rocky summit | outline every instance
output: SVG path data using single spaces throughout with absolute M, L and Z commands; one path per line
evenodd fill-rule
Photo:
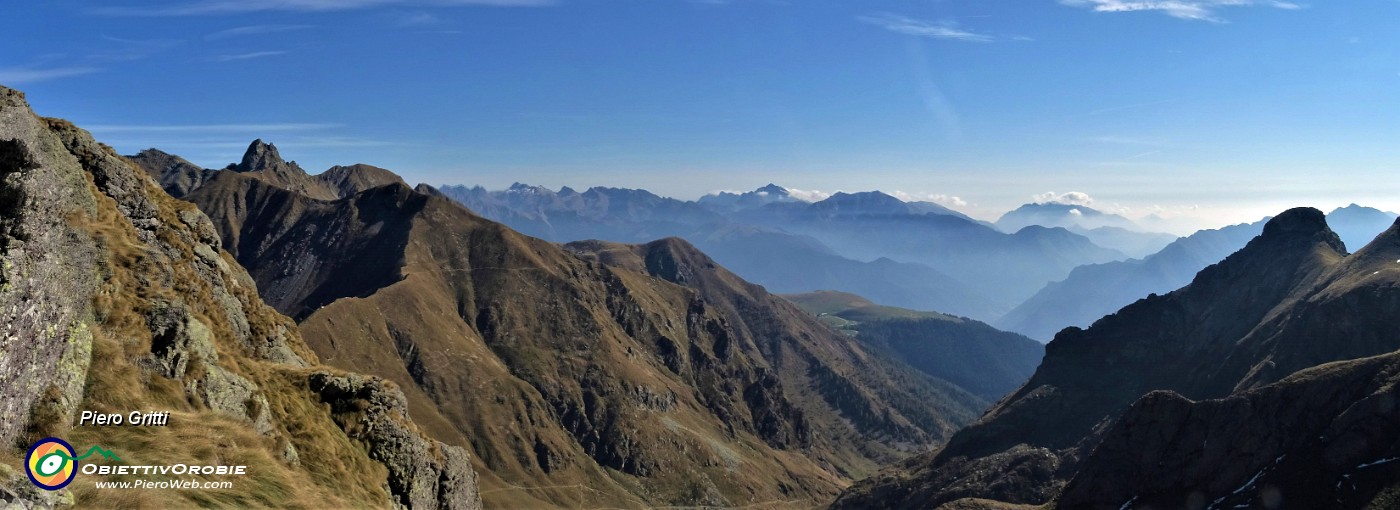
M 1224 508 L 1354 508 L 1394 506 L 1398 480 L 1388 462 L 1397 456 L 1394 386 L 1400 337 L 1394 334 L 1393 318 L 1400 309 L 1400 227 L 1394 227 L 1350 256 L 1317 209 L 1292 209 L 1272 219 L 1246 248 L 1200 272 L 1190 285 L 1166 295 L 1148 297 L 1096 322 L 1088 330 L 1066 329 L 1048 345 L 1045 360 L 1029 382 L 935 452 L 915 458 L 851 487 L 836 503 L 837 508 L 929 508 L 965 504 L 969 498 L 1065 508 Z
M 0 459 L 0 499 L 7 508 L 95 507 L 182 508 L 199 506 L 303 508 L 352 507 L 470 509 L 482 508 L 469 450 L 429 438 L 411 419 L 404 394 L 392 382 L 323 365 L 291 320 L 263 303 L 250 276 L 221 246 L 215 226 L 194 205 L 171 198 L 145 173 L 67 121 L 35 117 L 20 92 L 0 87 L 0 322 L 0 439 L 6 453 Z M 133 465 L 247 465 L 247 474 L 234 489 L 192 490 L 100 491 L 87 480 L 56 491 L 40 490 L 24 474 L 19 460 L 32 442 L 50 436 L 64 437 L 74 445 L 101 445 Z M 165 427 L 100 427 L 75 425 L 80 410 L 114 414 L 155 409 L 170 413 Z M 167 168 L 183 167 L 179 160 L 165 159 Z

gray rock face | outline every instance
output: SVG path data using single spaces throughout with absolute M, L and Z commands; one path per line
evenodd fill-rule
M 108 319 L 136 320 L 127 332 L 138 343 L 149 333 L 150 352 L 128 352 L 125 359 L 139 369 L 141 379 L 165 378 L 179 383 L 194 409 L 206 408 L 245 421 L 259 433 L 282 443 L 290 432 L 271 405 L 275 383 L 249 365 L 299 375 L 316 362 L 290 321 L 262 303 L 251 277 L 218 247 L 222 243 L 211 221 L 191 205 L 165 197 L 150 177 L 67 121 L 35 117 L 19 93 L 0 86 L 0 447 L 12 450 L 73 423 L 75 411 L 83 400 L 94 350 L 93 330 L 110 333 Z M 409 420 L 402 394 L 374 385 L 375 400 L 393 404 L 378 406 L 362 435 L 372 457 L 389 466 L 389 487 L 402 490 L 401 505 L 428 508 L 441 498 L 441 508 L 479 508 L 475 475 L 463 450 L 426 441 Z M 49 508 L 74 504 L 74 493 L 40 491 L 12 467 L 0 462 L 0 509 Z M 290 467 L 302 464 L 297 448 L 288 441 L 276 452 Z M 304 417 L 333 431 L 336 425 L 326 416 Z M 302 388 L 299 399 L 316 399 Z
M 97 286 L 96 267 L 97 248 L 92 238 L 68 221 L 68 213 L 75 209 L 91 211 L 96 207 L 77 162 L 31 112 L 20 93 L 0 87 L 0 444 L 9 445 L 19 441 L 33 411 L 70 419 L 82 395 L 84 376 L 91 357 L 91 337 L 85 323 L 91 316 L 90 296 Z
M 469 456 L 462 448 L 427 439 L 412 428 L 407 415 L 407 401 L 403 393 L 389 386 L 382 379 L 354 374 L 338 375 L 327 372 L 317 372 L 309 380 L 311 389 L 321 395 L 322 400 L 330 405 L 342 427 L 354 437 L 370 443 L 370 456 L 389 468 L 389 491 L 394 496 L 396 506 L 413 509 L 478 510 L 482 508 L 475 472 L 471 469 Z

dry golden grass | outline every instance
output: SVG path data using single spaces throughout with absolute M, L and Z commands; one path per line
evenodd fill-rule
M 192 479 L 204 481 L 202 476 L 113 476 L 81 475 L 70 488 L 80 506 L 127 509 L 201 508 L 381 508 L 388 505 L 385 467 L 367 457 L 365 446 L 351 441 L 333 420 L 329 409 L 305 384 L 309 371 L 258 360 L 234 337 L 227 314 L 216 302 L 209 282 L 194 268 L 195 255 L 179 213 L 195 206 L 169 198 L 147 179 L 145 191 L 158 210 L 157 238 L 175 253 L 161 253 L 139 239 L 132 224 L 119 212 L 114 201 L 100 193 L 89 174 L 89 189 L 97 198 L 96 214 L 74 213 L 68 221 L 93 237 L 102 253 L 97 276 L 103 280 L 93 300 L 92 359 L 86 378 L 84 400 L 77 409 L 126 414 L 132 411 L 173 411 L 167 427 L 108 426 L 72 426 L 60 417 L 41 416 L 27 436 L 54 435 L 66 438 L 79 449 L 98 444 L 117 453 L 126 465 L 200 464 L 247 465 L 248 476 L 207 478 L 234 482 L 232 490 L 193 490 L 95 489 L 94 481 Z M 152 339 L 146 317 L 156 301 L 183 303 L 195 318 L 209 326 L 221 368 L 252 381 L 266 400 L 275 430 L 266 436 L 254 432 L 247 419 L 209 410 L 185 392 L 184 381 L 200 378 L 210 368 L 192 362 L 183 379 L 169 379 L 149 369 Z M 288 329 L 291 349 L 313 364 L 317 358 L 296 334 L 295 324 L 263 305 L 251 286 L 239 283 L 237 276 L 223 276 L 225 287 L 243 303 L 253 338 L 266 337 L 279 328 Z M 0 462 L 19 468 L 22 462 L 14 450 L 4 449 Z M 299 465 L 284 461 L 283 452 L 289 444 L 298 451 Z

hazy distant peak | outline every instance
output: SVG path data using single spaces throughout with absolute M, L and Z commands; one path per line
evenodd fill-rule
M 1370 243 L 1375 237 L 1376 233 L 1384 230 L 1397 218 L 1398 214 L 1352 203 L 1346 207 L 1335 209 L 1327 215 L 1328 224 L 1341 238 L 1349 249 L 1358 249 Z
M 1328 214 L 1329 217 L 1337 214 L 1352 215 L 1369 214 L 1390 216 L 1392 218 L 1397 216 L 1395 212 L 1384 211 L 1373 207 L 1358 205 L 1360 204 L 1352 203 L 1347 206 L 1337 208 Z
M 791 191 L 784 187 L 771 183 L 751 191 L 746 192 L 722 191 L 714 192 L 701 197 L 696 202 L 713 210 L 727 211 L 736 211 L 761 207 L 772 203 L 785 202 L 809 202 L 792 195 Z
M 755 190 L 755 193 L 782 196 L 789 196 L 789 191 L 785 188 L 772 183 L 768 184 Z
M 1094 229 L 1102 227 L 1115 227 L 1138 232 L 1143 230 L 1130 220 L 1122 216 L 1104 212 L 1082 204 L 1076 204 L 1053 201 L 1023 204 L 1016 209 L 1006 213 L 996 221 L 996 227 L 1005 232 L 1016 232 L 1029 225 L 1038 225 L 1050 227 L 1077 227 L 1085 229 Z
M 515 182 L 505 191 L 512 193 L 527 193 L 552 194 L 555 192 L 545 187 L 541 186 L 528 185 L 520 182 Z

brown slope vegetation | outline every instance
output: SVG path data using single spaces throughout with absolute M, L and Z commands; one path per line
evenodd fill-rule
M 1330 362 L 1378 355 L 1400 349 L 1394 319 L 1400 308 L 1400 231 L 1395 228 L 1350 256 L 1317 210 L 1294 208 L 1269 221 L 1261 235 L 1231 257 L 1202 271 L 1190 285 L 1165 296 L 1151 296 L 1099 321 L 1087 330 L 1067 329 L 1048 346 L 1045 361 L 1029 382 L 955 437 L 941 451 L 918 457 L 854 486 L 837 503 L 836 507 L 932 507 L 972 496 L 1026 504 L 1053 503 L 1067 481 L 1077 484 L 1061 503 L 1107 507 L 1110 501 L 1094 497 L 1114 481 L 1127 489 L 1147 487 L 1184 497 L 1194 490 L 1211 501 L 1244 484 L 1260 463 L 1252 455 L 1220 456 L 1223 451 L 1241 453 L 1264 439 L 1304 439 L 1298 432 L 1323 428 L 1351 404 L 1371 394 L 1388 392 L 1388 378 L 1346 389 L 1346 378 L 1312 378 L 1306 390 L 1295 381 L 1272 384 L 1300 370 Z M 1155 437 L 1156 455 L 1172 457 L 1176 470 L 1147 468 L 1110 474 L 1117 467 L 1140 460 L 1137 440 Z M 1093 455 L 1093 472 L 1077 479 L 1082 458 Z M 1371 445 L 1350 453 L 1348 458 L 1386 452 Z M 1178 440 L 1193 437 L 1210 440 L 1198 449 Z M 1155 396 L 1133 403 L 1154 390 L 1171 391 L 1172 397 Z M 1293 395 L 1317 406 L 1288 405 Z M 1203 438 L 1211 427 L 1229 432 Z M 1221 426 L 1230 416 L 1239 419 L 1232 427 Z M 1112 502 L 1115 509 L 1134 495 Z M 1217 478 L 1207 484 L 1201 472 Z M 1103 493 L 1116 499 L 1124 491 Z
M 218 248 L 219 239 L 207 217 L 190 204 L 169 197 L 141 171 L 67 121 L 35 117 L 19 92 L 0 87 L 0 312 L 0 360 L 6 380 L 0 390 L 0 501 L 22 508 L 72 504 L 119 508 L 257 507 L 300 508 L 353 507 L 480 508 L 475 478 L 464 450 L 425 438 L 407 417 L 402 395 L 385 382 L 322 367 L 289 320 L 261 302 L 247 273 Z M 20 460 L 31 441 L 50 435 L 64 437 L 79 448 L 98 444 L 119 453 L 124 464 L 243 464 L 249 469 L 230 489 L 130 491 L 96 489 L 92 480 L 129 481 L 154 477 L 82 475 L 64 491 L 37 490 L 21 473 Z M 76 426 L 79 410 L 113 413 L 171 411 L 170 423 L 163 427 L 112 427 Z
M 301 319 L 302 334 L 327 363 L 383 376 L 406 388 L 413 416 L 438 439 L 474 448 L 487 506 L 637 507 L 661 504 L 807 506 L 827 501 L 851 480 L 889 462 L 940 443 L 984 404 L 976 398 L 867 351 L 761 288 L 742 281 L 682 241 L 670 239 L 643 246 L 580 244 L 566 250 L 483 219 L 449 200 L 393 184 L 332 201 L 318 200 L 237 172 L 221 172 L 186 197 L 208 213 L 223 232 L 226 247 L 246 265 L 273 304 Z

